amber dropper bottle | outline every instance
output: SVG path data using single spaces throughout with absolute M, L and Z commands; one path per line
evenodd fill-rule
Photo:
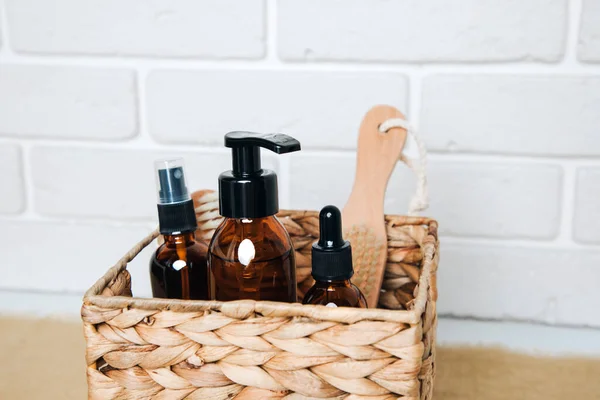
M 206 300 L 210 299 L 208 277 L 207 254 L 208 248 L 206 244 L 196 241 L 195 234 L 197 223 L 192 200 L 188 191 L 184 171 L 184 166 L 182 158 L 172 160 L 160 160 L 155 162 L 156 176 L 158 191 L 158 203 L 159 229 L 164 238 L 164 243 L 160 245 L 152 257 L 150 263 L 150 273 L 153 297 L 183 299 Z
M 367 308 L 367 303 L 365 297 L 358 287 L 351 283 L 350 279 L 354 273 L 352 261 L 352 253 L 350 243 L 342 238 L 342 220 L 340 211 L 337 207 L 330 205 L 322 209 L 319 216 L 320 230 L 320 237 L 318 242 L 313 245 L 312 252 L 312 275 L 316 282 L 307 292 L 303 300 L 303 304 L 317 304 L 332 307 L 346 307 Z

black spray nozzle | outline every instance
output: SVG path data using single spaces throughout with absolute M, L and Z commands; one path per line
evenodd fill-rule
M 319 213 L 320 235 L 318 242 L 312 245 L 312 275 L 317 281 L 336 280 L 343 280 L 348 279 L 353 275 L 352 254 L 350 242 L 344 240 L 342 234 L 342 218 L 340 210 L 336 207 L 332 205 L 327 205 Z
M 158 196 L 158 204 L 172 204 L 190 200 L 190 196 L 187 187 L 184 171 L 183 160 L 181 159 L 175 159 L 171 160 L 160 160 L 155 162 L 157 180 Z
M 260 147 L 274 152 L 278 154 L 282 154 L 301 150 L 301 146 L 299 141 L 285 134 L 262 134 L 240 131 L 229 132 L 225 136 L 225 146 L 232 149 L 232 170 L 234 175 L 247 175 L 261 171 Z
M 157 190 L 158 190 L 158 210 L 160 233 L 164 235 L 187 232 L 192 232 L 196 230 L 197 225 L 193 202 L 188 191 L 184 169 L 184 163 L 182 158 L 177 159 L 159 160 L 155 162 Z
M 230 218 L 260 218 L 273 215 L 279 211 L 277 177 L 275 171 L 261 168 L 260 147 L 265 148 L 279 154 L 297 151 L 301 149 L 300 143 L 292 137 L 282 134 L 260 134 L 248 132 L 238 131 L 227 133 L 224 141 L 226 147 L 232 148 L 232 170 L 223 172 L 219 177 L 219 209 L 222 216 Z

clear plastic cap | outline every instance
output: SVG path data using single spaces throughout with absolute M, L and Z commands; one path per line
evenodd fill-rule
M 177 158 L 173 159 L 164 159 L 155 161 L 156 181 L 158 192 L 158 204 L 172 204 L 190 200 L 191 198 L 187 188 L 187 183 L 184 171 L 184 162 L 182 158 Z

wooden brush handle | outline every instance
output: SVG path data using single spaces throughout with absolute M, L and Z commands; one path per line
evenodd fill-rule
M 353 188 L 351 194 L 344 210 L 344 224 L 367 223 L 373 222 L 383 227 L 384 199 L 388 181 L 400 156 L 406 140 L 407 130 L 400 128 L 393 128 L 385 133 L 380 133 L 379 126 L 385 121 L 391 118 L 406 118 L 400 111 L 391 106 L 379 105 L 371 109 L 365 116 L 360 127 L 358 141 L 356 174 Z
M 384 219 L 384 199 L 388 181 L 401 154 L 408 132 L 402 128 L 393 128 L 384 133 L 380 133 L 379 126 L 385 121 L 392 118 L 405 118 L 398 110 L 389 106 L 376 106 L 368 112 L 362 122 L 359 132 L 355 181 L 351 194 L 342 214 L 346 238 L 352 243 L 355 274 L 352 280 L 363 292 L 367 299 L 369 307 L 376 307 L 384 274 L 387 256 L 387 238 Z

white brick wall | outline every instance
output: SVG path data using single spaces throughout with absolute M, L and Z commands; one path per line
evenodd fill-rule
M 430 213 L 439 219 L 441 233 L 446 234 L 475 237 L 551 239 L 557 235 L 559 227 L 561 185 L 562 172 L 558 167 L 551 165 L 504 164 L 494 163 L 452 161 L 454 162 L 433 163 L 430 168 L 431 202 Z
M 6 0 L 12 47 L 19 53 L 76 54 L 85 54 L 115 56 L 127 56 L 217 58 L 229 57 L 244 58 L 260 58 L 264 53 L 264 0 L 161 0 L 149 2 L 144 0 L 107 0 L 99 2 L 92 2 L 73 0 Z
M 327 60 L 436 62 L 453 61 L 479 61 L 483 62 L 523 60 L 558 61 L 563 54 L 566 23 L 565 16 L 566 0 L 464 0 L 449 2 L 442 0 L 421 1 L 417 0 L 394 1 L 376 0 L 278 0 L 279 53 L 283 59 L 304 61 Z
M 472 316 L 481 318 L 533 320 L 551 324 L 584 324 L 600 327 L 600 315 L 596 311 L 598 302 L 590 301 L 598 298 L 598 266 L 600 262 L 600 250 L 569 250 L 558 247 L 519 246 L 502 244 L 490 245 L 457 244 L 451 243 L 442 244 L 441 250 L 442 258 L 448 267 L 439 269 L 440 292 L 447 301 L 440 300 L 437 312 L 459 316 Z
M 25 207 L 25 200 L 22 169 L 22 160 L 20 148 L 17 145 L 0 143 L 0 171 L 4 171 L 0 175 L 0 185 L 2 196 L 2 201 L 0 201 L 0 213 L 14 214 L 23 211 Z
M 581 26 L 579 44 L 579 59 L 583 61 L 592 62 L 600 62 L 600 1 L 596 0 L 583 0 L 583 10 L 581 16 Z
M 132 71 L 117 69 L 80 68 L 68 66 L 60 67 L 54 66 L 9 64 L 0 66 L 0 132 L 5 135 L 59 138 L 115 140 L 131 138 L 136 134 L 135 76 Z
M 185 157 L 189 184 L 192 189 L 204 188 L 217 190 L 218 175 L 223 171 L 231 168 L 231 151 L 227 149 L 212 151 L 153 151 L 134 149 L 121 150 L 113 149 L 95 149 L 76 147 L 36 147 L 31 150 L 32 183 L 34 190 L 34 210 L 42 215 L 67 217 L 72 216 L 102 218 L 121 220 L 156 220 L 156 187 L 153 170 L 156 159 L 180 156 Z M 276 161 L 268 157 L 262 162 L 265 168 L 277 170 Z M 95 175 L 95 179 L 88 178 Z
M 229 152 L 222 147 L 222 135 L 231 128 L 287 132 L 300 138 L 305 151 L 287 156 L 265 156 L 264 164 L 279 171 L 282 207 L 317 209 L 328 202 L 343 206 L 352 186 L 357 128 L 363 113 L 374 104 L 387 103 L 401 108 L 420 129 L 430 150 L 431 209 L 427 213 L 439 219 L 443 240 L 439 308 L 442 315 L 501 320 L 526 320 L 551 324 L 600 327 L 593 305 L 600 304 L 598 257 L 600 253 L 600 37 L 600 2 L 596 0 L 461 0 L 457 2 L 404 0 L 201 0 L 151 1 L 0 0 L 0 253 L 3 257 L 0 290 L 48 291 L 80 294 L 156 221 L 152 160 L 161 156 L 185 155 L 193 188 L 215 187 L 218 173 L 229 168 Z M 385 205 L 388 213 L 404 213 L 416 182 L 409 171 L 400 165 L 391 178 Z M 133 264 L 135 291 L 148 295 L 146 254 Z M 40 239 L 40 251 L 30 251 L 30 243 L 13 239 L 33 231 Z M 94 260 L 83 264 L 67 250 L 81 248 Z
M 422 131 L 431 148 L 442 151 L 453 151 L 547 155 L 600 155 L 600 137 L 598 133 L 600 125 L 600 76 L 583 77 L 548 75 L 541 76 L 537 75 L 475 75 L 435 75 L 425 79 L 423 83 L 423 102 L 421 111 Z
M 3 221 L 0 236 L 1 243 L 10 244 L 10 251 L 3 249 L 2 253 L 4 262 L 0 264 L 0 272 L 3 276 L 2 288 L 60 292 L 81 292 L 85 286 L 91 286 L 97 279 L 138 241 L 148 233 L 151 225 L 141 226 L 113 226 L 102 224 L 37 221 Z M 149 288 L 148 262 L 153 246 L 143 251 L 143 256 L 131 263 L 128 268 L 130 272 L 140 278 L 140 282 L 134 282 L 136 292 L 145 295 L 150 294 Z
M 379 73 L 240 71 L 155 71 L 149 77 L 147 83 L 147 95 L 149 132 L 159 141 L 167 143 L 203 143 L 222 144 L 223 133 L 233 130 L 284 131 L 296 136 L 306 147 L 337 148 L 352 148 L 356 146 L 357 128 L 364 111 L 374 104 L 384 103 L 405 109 L 407 96 L 407 84 L 405 76 L 399 74 Z
M 356 158 L 355 153 L 316 152 L 307 152 L 290 157 L 290 175 L 283 180 L 283 184 L 290 187 L 290 207 L 297 209 L 311 209 L 318 210 L 326 204 L 332 204 L 342 208 L 351 192 L 356 164 Z M 398 165 L 391 177 L 388 184 L 388 190 L 384 205 L 385 211 L 390 214 L 405 214 L 408 209 L 409 200 L 416 184 L 413 174 L 403 165 Z M 297 182 L 308 182 L 301 185 Z
M 580 168 L 577 172 L 577 184 L 575 204 L 574 229 L 574 238 L 583 243 L 593 243 L 600 244 L 600 208 L 599 204 L 600 198 L 600 168 Z
M 560 202 L 562 171 L 557 166 L 523 164 L 507 165 L 485 162 L 456 162 L 436 161 L 429 164 L 429 179 L 431 190 L 431 201 L 429 213 L 439 220 L 441 233 L 445 235 L 472 237 L 551 239 L 557 235 L 560 223 Z M 353 173 L 355 166 L 355 154 L 317 154 L 311 153 L 290 157 L 290 175 L 291 207 L 301 209 L 318 209 L 326 202 L 343 207 L 352 189 Z M 389 182 L 384 211 L 391 214 L 403 214 L 407 212 L 409 200 L 415 188 L 415 179 L 405 165 L 398 165 Z M 526 194 L 532 182 L 536 182 L 536 190 Z M 326 175 L 339 176 L 339 179 L 330 179 Z M 311 184 L 300 185 L 301 180 Z

